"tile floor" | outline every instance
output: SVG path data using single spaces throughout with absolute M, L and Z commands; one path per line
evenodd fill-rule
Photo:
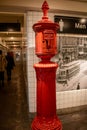
M 23 76 L 22 67 L 20 64 L 17 64 L 12 73 L 12 80 L 8 82 L 9 81 L 5 80 L 5 86 L 1 88 L 0 89 L 0 130 L 31 130 L 31 126 L 32 118 L 29 118 L 28 106 L 27 101 L 26 90 Z M 87 109 L 83 109 L 83 110 L 72 113 L 64 114 L 58 116 L 62 122 L 63 130 L 87 130 Z

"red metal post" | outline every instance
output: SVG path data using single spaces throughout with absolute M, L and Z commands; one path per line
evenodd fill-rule
M 59 27 L 59 25 L 55 23 L 52 22 L 48 19 L 47 12 L 49 8 L 47 3 L 45 0 L 42 6 L 43 14 L 42 20 L 37 23 L 33 25 L 33 28 L 36 34 L 36 55 L 41 58 L 41 62 L 38 63 L 34 65 L 35 71 L 36 71 L 37 85 L 37 114 L 35 118 L 32 123 L 32 130 L 62 130 L 62 126 L 61 123 L 56 114 L 56 85 L 55 81 L 56 77 L 56 70 L 58 66 L 59 65 L 55 63 L 50 61 L 50 58 L 56 54 L 57 53 L 56 36 L 56 32 Z

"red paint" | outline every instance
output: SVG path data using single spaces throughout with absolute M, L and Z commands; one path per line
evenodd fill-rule
M 34 65 L 35 71 L 36 71 L 37 85 L 37 93 L 36 91 L 37 97 L 37 102 L 36 100 L 37 106 L 37 114 L 35 118 L 32 123 L 32 130 L 62 130 L 62 126 L 61 123 L 56 114 L 56 85 L 55 81 L 56 77 L 56 70 L 58 66 L 59 65 L 55 63 L 50 61 L 51 57 L 52 57 L 57 53 L 56 36 L 56 32 L 59 27 L 59 25 L 50 21 L 47 16 L 47 13 L 49 8 L 47 2 L 45 1 L 42 6 L 43 14 L 42 20 L 37 23 L 33 25 L 33 28 L 36 34 L 36 55 L 42 59 L 42 61 Z
M 53 23 L 51 20 L 50 21 L 47 15 L 48 10 L 49 8 L 47 2 L 45 1 L 42 6 L 43 14 L 43 15 L 42 19 L 33 25 L 33 28 L 35 32 L 35 36 L 36 40 L 35 38 L 36 44 L 35 48 L 36 54 L 39 58 L 40 57 L 47 55 L 50 55 L 50 57 L 55 56 L 53 55 L 57 54 L 57 45 L 56 45 L 57 43 L 56 32 L 59 28 L 59 26 L 57 23 Z

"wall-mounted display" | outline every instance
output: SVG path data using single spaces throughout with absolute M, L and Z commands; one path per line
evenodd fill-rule
M 60 29 L 59 28 L 58 33 L 63 33 L 66 34 L 64 33 L 73 34 L 87 34 L 87 18 L 72 17 L 64 16 L 60 16 L 56 15 L 58 16 L 54 16 L 54 21 L 58 23 L 59 23 Z
M 87 28 L 86 30 L 87 22 L 85 18 L 82 23 L 80 27 L 79 25 L 80 25 L 79 21 L 82 19 L 78 18 L 70 17 L 60 16 L 54 16 L 54 20 L 60 24 L 61 21 L 60 31 L 58 33 L 59 37 L 58 35 L 58 54 L 51 60 L 53 60 L 58 63 L 58 68 L 56 74 L 56 87 L 57 91 L 69 91 L 74 90 L 87 89 L 87 38 L 86 33 L 87 35 Z M 75 24 L 78 23 L 78 28 L 75 28 Z M 81 32 L 81 36 L 80 34 Z
M 87 89 L 87 81 L 86 83 L 87 79 L 87 38 L 85 37 L 78 37 L 70 36 L 72 37 L 64 36 L 59 36 L 58 45 L 58 51 L 59 49 L 58 55 L 55 56 L 52 60 L 53 60 L 58 63 L 58 67 L 56 75 L 56 85 L 57 91 L 64 91 L 80 89 Z

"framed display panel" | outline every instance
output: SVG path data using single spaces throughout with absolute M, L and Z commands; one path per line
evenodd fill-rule
M 83 35 L 87 34 L 87 18 L 73 17 L 64 16 L 60 16 L 56 15 L 58 16 L 54 16 L 54 21 L 59 24 L 60 28 L 58 31 L 58 33 L 64 34 L 68 33 L 66 34 L 82 34 L 80 35 L 85 34 Z
M 72 17 L 54 16 L 54 21 L 59 23 L 60 21 L 65 23 L 62 23 L 62 29 L 61 26 L 59 31 L 58 29 L 58 53 L 52 60 L 58 63 L 58 66 L 56 74 L 56 86 L 57 92 L 60 91 L 67 91 L 83 89 L 87 89 L 87 55 L 87 31 L 86 26 L 87 28 L 87 22 L 85 18 L 83 21 L 83 23 L 79 23 L 80 20 L 81 22 L 81 18 Z M 65 26 L 67 27 L 64 27 Z

